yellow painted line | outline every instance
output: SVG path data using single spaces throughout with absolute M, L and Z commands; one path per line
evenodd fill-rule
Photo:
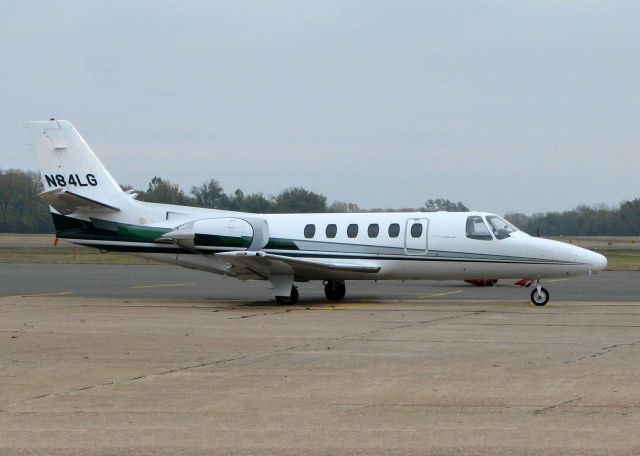
M 29 294 L 22 294 L 6 296 L 1 296 L 4 298 L 10 298 L 31 297 L 38 297 L 55 296 L 68 295 L 74 293 L 71 291 L 68 291 L 64 292 L 47 293 Z
M 544 282 L 552 283 L 555 282 L 561 282 L 571 280 L 567 278 L 559 278 L 561 279 L 556 279 L 544 280 Z
M 459 294 L 465 292 L 462 290 L 457 290 L 455 291 L 445 292 L 432 294 L 424 296 L 423 295 L 420 299 L 432 298 L 437 297 L 446 296 L 455 294 Z
M 361 303 L 355 302 L 353 303 L 349 303 L 339 304 L 323 307 L 319 307 L 311 310 L 331 311 L 338 310 L 351 309 L 364 308 L 368 308 L 375 303 L 369 302 L 363 302 Z
M 147 285 L 133 286 L 129 288 L 135 289 L 152 288 L 167 287 L 186 286 L 197 285 L 197 283 L 177 283 L 173 284 L 165 284 Z
M 360 303 L 346 303 L 337 307 L 341 308 L 359 308 L 370 307 L 372 303 L 368 302 L 362 302 Z

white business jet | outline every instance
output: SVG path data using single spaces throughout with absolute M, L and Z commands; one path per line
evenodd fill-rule
M 530 278 L 534 283 L 530 301 L 541 307 L 549 301 L 549 292 L 541 286 L 541 279 L 572 276 L 603 270 L 607 264 L 606 257 L 585 249 L 559 242 L 529 236 L 499 216 L 482 212 L 451 213 L 447 212 L 271 214 L 258 214 L 142 202 L 120 187 L 70 122 L 52 119 L 27 123 L 36 154 L 44 188 L 41 198 L 50 205 L 57 236 L 69 242 L 106 251 L 118 251 L 177 265 L 247 280 L 265 280 L 271 282 L 276 301 L 281 304 L 295 304 L 299 297 L 295 282 L 322 281 L 328 300 L 339 301 L 346 295 L 346 280 L 476 279 Z

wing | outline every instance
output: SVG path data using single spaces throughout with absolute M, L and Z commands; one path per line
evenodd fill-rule
M 336 259 L 310 258 L 304 258 L 273 254 L 262 251 L 230 251 L 216 254 L 216 257 L 222 257 L 231 264 L 231 272 L 237 275 L 256 274 L 263 278 L 269 278 L 273 275 L 293 273 L 297 276 L 306 276 L 305 272 L 311 271 L 317 274 L 328 271 L 376 273 L 382 268 L 379 264 L 369 261 L 359 261 Z

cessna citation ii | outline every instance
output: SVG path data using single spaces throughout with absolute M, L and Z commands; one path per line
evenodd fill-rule
M 346 280 L 458 279 L 463 280 L 528 278 L 525 282 L 534 283 L 530 301 L 541 307 L 549 301 L 549 292 L 541 286 L 541 279 L 572 276 L 603 270 L 607 264 L 606 257 L 585 249 L 559 242 L 529 236 L 499 216 L 482 212 L 450 213 L 446 212 L 372 213 L 258 214 L 142 202 L 121 188 L 69 121 L 51 120 L 28 122 L 27 126 L 35 150 L 44 188 L 40 196 L 50 206 L 57 237 L 72 243 L 108 251 L 118 251 L 185 267 L 233 277 L 243 280 L 266 280 L 271 282 L 276 301 L 281 304 L 295 304 L 299 296 L 295 282 L 322 281 L 328 300 L 339 301 L 346 295 Z

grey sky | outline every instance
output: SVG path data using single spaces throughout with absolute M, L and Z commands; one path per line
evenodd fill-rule
M 326 1 L 318 2 L 222 2 L 6 1 L 0 19 L 0 168 L 36 168 L 23 122 L 56 116 L 72 121 L 120 182 L 144 188 L 154 174 L 170 179 L 186 189 L 214 177 L 227 189 L 276 193 L 289 186 L 300 186 L 366 207 L 421 206 L 428 197 L 443 197 L 464 202 L 473 209 L 497 212 L 563 210 L 580 204 L 615 203 L 640 196 L 640 3 L 636 1 L 484 1 L 356 2 Z

